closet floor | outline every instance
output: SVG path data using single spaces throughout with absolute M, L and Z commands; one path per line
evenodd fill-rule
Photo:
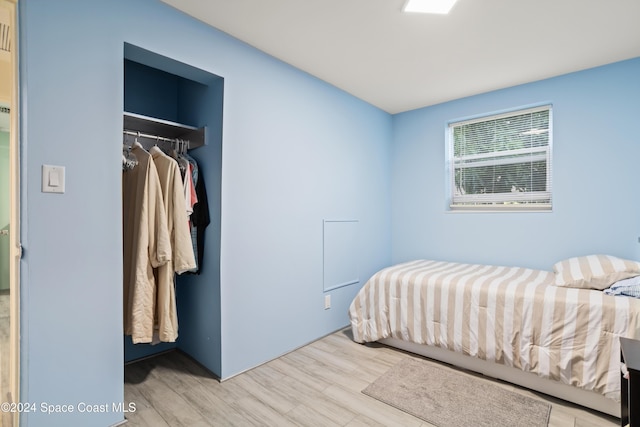
M 360 345 L 350 339 L 350 329 L 344 329 L 221 383 L 205 369 L 181 352 L 175 351 L 125 366 L 125 400 L 136 404 L 136 411 L 126 414 L 128 421 L 127 426 L 278 426 L 432 426 L 423 421 L 362 394 L 361 390 L 374 381 L 402 358 L 419 357 L 378 344 Z M 463 371 L 463 375 L 470 375 L 552 404 L 549 427 L 614 427 L 619 425 L 619 420 L 551 397 Z M 447 365 L 433 362 L 442 368 L 453 369 Z

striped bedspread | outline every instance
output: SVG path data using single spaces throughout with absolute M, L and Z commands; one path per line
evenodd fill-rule
M 609 296 L 600 291 L 555 287 L 553 272 L 522 268 L 464 264 L 421 260 L 401 264 L 381 270 L 366 283 L 353 300 L 349 310 L 354 339 L 358 342 L 369 342 L 391 337 L 416 343 L 436 346 L 516 368 L 618 400 L 620 395 L 620 363 L 619 336 L 640 339 L 640 299 Z

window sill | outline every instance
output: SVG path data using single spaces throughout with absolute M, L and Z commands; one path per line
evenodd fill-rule
M 494 206 L 480 206 L 476 205 L 472 206 L 449 206 L 448 213 L 512 213 L 516 212 L 539 213 L 549 213 L 553 212 L 552 205 L 547 204 L 536 206 L 502 206 L 498 207 Z

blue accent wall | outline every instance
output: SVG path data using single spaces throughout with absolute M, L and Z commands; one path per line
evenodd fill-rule
M 183 348 L 212 362 L 210 368 L 226 378 L 279 356 L 348 324 L 347 309 L 360 284 L 332 290 L 332 309 L 324 310 L 323 277 L 323 220 L 329 218 L 357 218 L 359 222 L 359 277 L 366 278 L 391 261 L 390 164 L 392 116 L 155 0 L 115 0 L 107 2 L 28 0 L 20 1 L 21 137 L 21 236 L 24 247 L 21 283 L 21 402 L 62 404 L 123 402 L 121 183 L 121 156 L 125 42 L 224 78 L 224 85 L 211 87 L 212 92 L 224 92 L 224 104 L 215 112 L 187 112 L 197 121 L 210 113 L 218 132 L 214 137 L 223 150 L 194 149 L 204 171 L 218 224 L 212 228 L 204 275 L 185 278 L 183 285 L 209 286 L 210 292 L 199 299 L 180 292 L 180 304 L 194 302 L 193 316 L 182 316 L 181 328 L 199 334 Z M 123 420 L 123 413 L 70 413 L 24 413 L 21 418 L 23 426 L 108 426 Z M 61 195 L 40 193 L 41 164 L 66 166 L 66 192 Z
M 124 111 L 179 123 L 179 97 L 181 78 L 173 74 L 129 60 L 124 60 Z
M 640 196 L 638 190 L 640 179 L 640 138 L 635 128 L 640 116 L 640 58 L 419 109 L 394 116 L 394 137 L 392 155 L 392 211 L 393 261 L 397 262 L 418 258 L 523 266 L 551 270 L 554 263 L 567 257 L 595 253 L 603 253 L 640 260 Z M 446 190 L 448 177 L 445 171 L 446 126 L 455 119 L 550 102 L 553 107 L 553 211 L 533 213 L 456 213 L 448 211 Z
M 125 45 L 137 46 L 221 77 L 200 99 L 177 99 L 179 111 L 166 112 L 213 128 L 208 145 L 193 151 L 206 177 L 214 220 L 207 232 L 208 245 L 203 275 L 182 278 L 178 291 L 181 328 L 179 346 L 202 361 L 224 379 L 281 355 L 348 324 L 347 308 L 361 283 L 331 290 L 332 309 L 324 310 L 323 273 L 323 220 L 358 219 L 358 275 L 362 282 L 388 264 L 418 257 L 549 268 L 558 258 L 601 251 L 638 260 L 640 206 L 637 200 L 639 141 L 634 127 L 640 114 L 640 58 L 392 116 L 155 0 L 112 0 L 108 2 L 22 0 L 20 6 L 21 135 L 21 233 L 24 255 L 21 265 L 21 402 L 58 404 L 123 402 L 121 183 L 121 154 Z M 554 109 L 553 173 L 554 208 L 552 213 L 453 214 L 446 210 L 445 129 L 449 120 L 550 101 Z M 23 426 L 108 426 L 123 420 L 122 412 L 88 413 L 24 413 L 21 418 Z M 40 193 L 41 164 L 66 166 L 66 192 L 61 195 Z M 207 111 L 194 105 L 222 97 L 224 101 Z M 200 294 L 190 292 L 200 286 L 208 291 Z

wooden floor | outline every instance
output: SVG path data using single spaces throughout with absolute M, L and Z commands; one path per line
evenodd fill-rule
M 367 345 L 355 344 L 350 337 L 350 330 L 345 329 L 221 383 L 207 371 L 184 354 L 176 351 L 125 366 L 125 400 L 135 404 L 136 411 L 127 414 L 128 426 L 279 426 L 431 426 L 430 424 L 362 394 L 361 390 L 374 381 L 402 358 L 419 357 L 377 344 Z M 549 427 L 614 427 L 619 425 L 619 420 L 565 402 L 471 373 L 461 372 L 553 404 Z M 451 369 L 448 365 L 432 362 L 439 366 Z

